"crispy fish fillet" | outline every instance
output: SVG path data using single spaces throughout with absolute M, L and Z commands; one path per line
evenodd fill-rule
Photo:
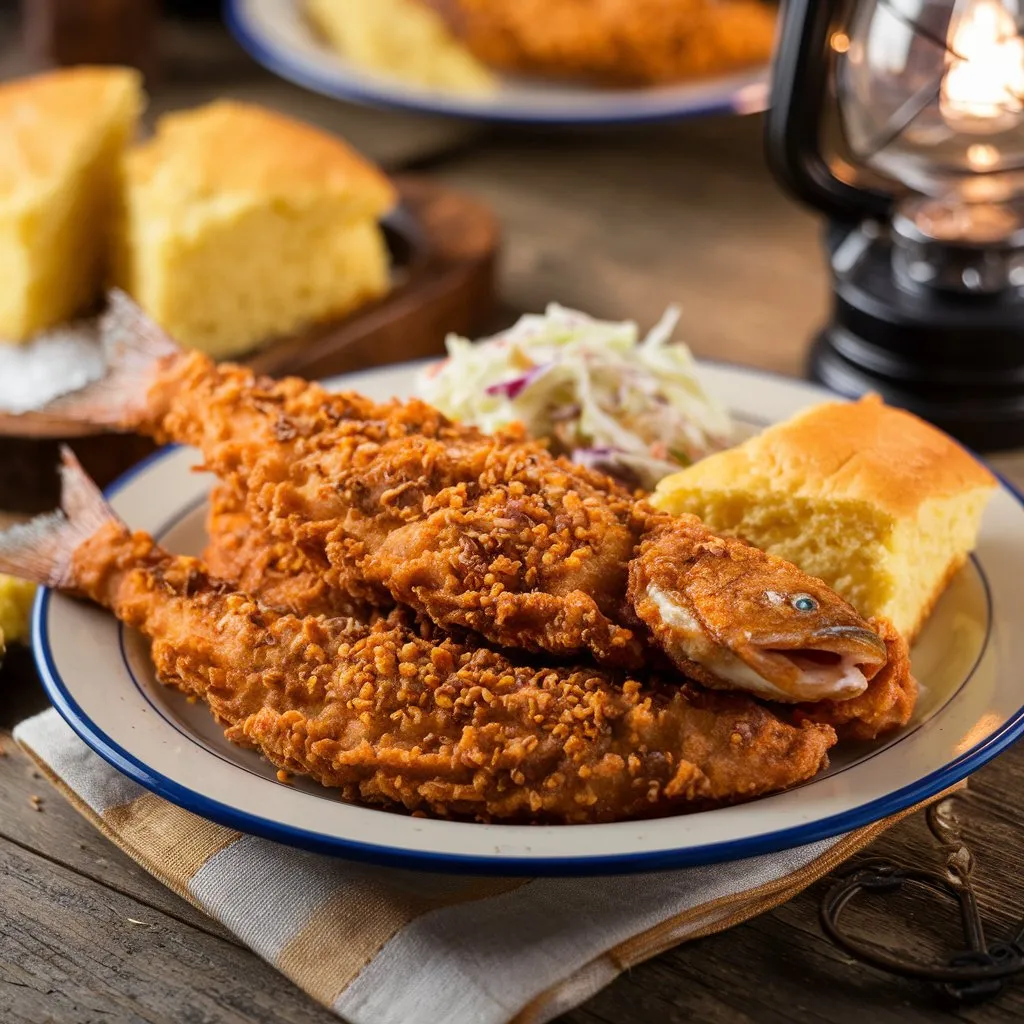
M 374 606 L 351 598 L 346 592 L 330 586 L 325 578 L 324 565 L 315 563 L 303 551 L 273 535 L 264 527 L 253 521 L 246 511 L 244 497 L 229 484 L 221 484 L 212 489 L 207 523 L 209 541 L 202 557 L 212 577 L 232 582 L 240 590 L 255 596 L 268 607 L 302 617 L 320 615 L 369 617 Z
M 267 535 L 247 519 L 239 498 L 217 487 L 211 502 L 211 538 L 205 559 L 212 575 L 232 581 L 270 607 L 287 610 L 309 606 L 319 609 L 311 614 L 353 614 L 332 609 L 334 592 L 322 585 L 322 579 L 315 567 L 299 552 Z M 910 668 L 909 649 L 906 640 L 887 620 L 873 619 L 871 624 L 887 646 L 886 666 L 876 674 L 859 696 L 846 700 L 825 700 L 797 705 L 796 719 L 828 724 L 835 728 L 840 740 L 870 740 L 907 724 L 915 708 L 918 689 Z M 641 560 L 633 560 L 633 585 L 651 581 L 651 566 Z M 717 678 L 693 662 L 687 674 L 711 688 L 717 688 Z M 719 554 L 740 554 L 737 569 L 742 572 L 742 545 L 724 545 Z M 836 660 L 820 665 L 824 668 L 842 668 L 842 656 L 836 654 Z M 637 603 L 642 618 L 648 611 L 649 596 Z M 719 667 L 720 671 L 735 670 L 736 665 Z M 759 680 L 752 679 L 750 689 L 757 690 Z M 367 617 L 368 609 L 358 609 L 355 613 Z M 277 552 L 276 560 L 268 558 L 267 551 Z M 670 581 L 662 595 L 672 594 Z M 681 604 L 684 599 L 677 593 L 673 599 Z M 765 693 L 764 698 L 771 701 L 771 693 Z M 721 624 L 728 629 L 728 617 Z
M 280 615 L 211 579 L 197 560 L 168 555 L 148 535 L 128 532 L 68 454 L 64 470 L 64 513 L 0 535 L 0 569 L 88 596 L 152 639 L 153 661 L 161 681 L 205 701 L 231 741 L 259 749 L 273 764 L 340 789 L 346 799 L 428 813 L 490 821 L 597 822 L 707 808 L 779 790 L 811 777 L 824 766 L 836 733 L 830 726 L 807 722 L 793 726 L 748 698 L 651 683 L 595 668 L 541 667 L 515 662 L 504 654 L 388 620 L 368 626 L 353 619 Z
M 590 654 L 601 664 L 639 669 L 652 639 L 684 672 L 697 663 L 724 688 L 770 690 L 776 700 L 855 696 L 884 662 L 885 648 L 863 619 L 836 594 L 787 563 L 746 547 L 744 574 L 716 554 L 723 543 L 697 521 L 659 513 L 607 477 L 552 455 L 544 447 L 509 432 L 491 436 L 451 422 L 423 402 L 377 404 L 357 394 L 334 395 L 301 380 L 272 381 L 196 353 L 183 353 L 125 297 L 114 295 L 105 322 L 105 336 L 121 344 L 108 378 L 58 403 L 61 412 L 94 423 L 116 424 L 201 448 L 207 466 L 243 496 L 252 521 L 323 567 L 323 579 L 346 599 L 382 607 L 402 602 L 443 628 L 467 628 L 494 644 L 566 657 Z M 675 603 L 654 601 L 641 621 L 627 594 L 627 579 L 633 555 L 667 573 L 680 590 L 713 602 L 716 577 L 730 602 L 717 601 L 716 617 L 732 617 L 731 628 L 706 632 L 702 615 L 679 620 Z M 774 624 L 770 650 L 756 652 L 744 633 L 757 629 L 757 615 Z M 812 656 L 837 656 L 857 663 L 832 674 L 833 691 L 821 682 L 830 675 Z M 722 643 L 743 663 L 743 672 L 723 672 Z M 701 587 L 689 587 L 687 576 L 700 577 Z

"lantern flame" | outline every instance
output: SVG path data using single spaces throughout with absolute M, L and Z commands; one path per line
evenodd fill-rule
M 990 133 L 1012 127 L 1024 109 L 1024 43 L 1013 17 L 999 0 L 973 0 L 960 17 L 952 21 L 948 35 L 949 59 L 940 94 L 940 111 L 950 127 L 960 130 Z

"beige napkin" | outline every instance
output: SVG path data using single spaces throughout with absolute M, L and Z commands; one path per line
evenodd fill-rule
M 14 736 L 71 802 L 109 838 L 166 885 L 216 919 L 316 999 L 353 1024 L 540 1024 L 585 1001 L 626 969 L 678 943 L 728 928 L 787 900 L 877 837 L 903 814 L 836 838 L 778 853 L 725 864 L 621 877 L 550 879 L 477 878 L 412 872 L 355 863 L 301 851 L 216 825 L 159 798 L 118 773 L 77 738 L 52 709 L 19 725 Z

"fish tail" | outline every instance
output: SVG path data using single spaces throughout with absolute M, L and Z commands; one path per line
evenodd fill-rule
M 65 446 L 61 450 L 61 510 L 37 517 L 29 522 L 0 532 L 0 572 L 52 587 L 67 587 L 70 583 L 71 564 L 76 549 L 107 523 L 120 521 L 108 504 L 97 486 L 86 473 L 70 449 Z
M 114 288 L 108 294 L 108 306 L 100 320 L 100 332 L 107 360 L 107 372 L 102 378 L 73 393 L 59 397 L 44 410 L 47 415 L 71 422 L 119 428 L 134 428 L 145 418 L 147 393 L 160 363 L 166 358 L 181 353 L 181 348 L 123 291 Z

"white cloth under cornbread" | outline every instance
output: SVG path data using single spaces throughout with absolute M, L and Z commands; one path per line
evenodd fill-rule
M 78 390 L 99 379 L 105 371 L 106 361 L 96 320 L 83 320 L 49 329 L 22 346 L 0 342 L 0 412 L 17 415 L 41 409 L 58 397 Z

